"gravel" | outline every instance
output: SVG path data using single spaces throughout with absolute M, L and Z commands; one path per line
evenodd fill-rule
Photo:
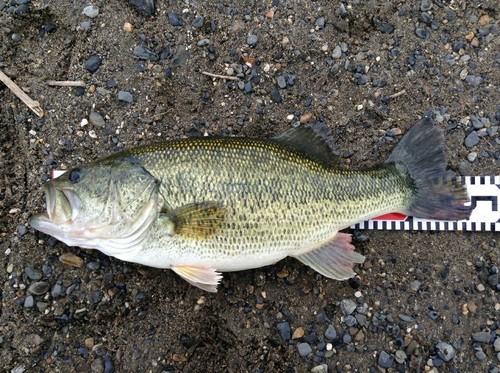
M 466 137 L 464 141 L 464 143 L 467 148 L 471 148 L 475 146 L 479 143 L 480 140 L 477 132 L 475 131 L 471 131 Z
M 456 353 L 455 348 L 451 345 L 445 342 L 439 342 L 436 346 L 437 351 L 438 355 L 441 359 L 445 361 L 449 361 L 453 359 Z
M 99 14 L 99 7 L 95 5 L 89 5 L 84 8 L 82 13 L 86 16 L 90 18 L 96 18 Z
M 102 58 L 96 55 L 92 55 L 84 62 L 84 66 L 89 72 L 94 73 L 98 70 L 102 63 Z
M 312 353 L 312 349 L 309 343 L 303 342 L 305 343 L 298 343 L 297 346 L 298 351 L 300 356 L 305 357 Z
M 122 90 L 118 92 L 118 100 L 121 101 L 128 103 L 132 103 L 133 101 L 133 97 L 131 93 L 127 91 Z
M 386 369 L 390 368 L 393 364 L 394 360 L 394 358 L 386 352 L 385 351 L 381 351 L 378 358 L 377 362 L 379 366 Z

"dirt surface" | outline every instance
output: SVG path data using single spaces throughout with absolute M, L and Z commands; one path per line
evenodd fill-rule
M 83 15 L 86 1 L 33 1 L 19 11 L 23 1 L 0 0 L 0 68 L 45 109 L 45 116 L 39 119 L 6 88 L 0 86 L 0 221 L 1 249 L 0 370 L 16 372 L 228 372 L 385 371 L 496 372 L 500 361 L 493 344 L 500 334 L 498 270 L 500 263 L 498 232 L 358 232 L 356 246 L 367 258 L 353 281 L 339 282 L 323 278 L 294 259 L 286 259 L 271 267 L 226 274 L 217 294 L 204 293 L 170 272 L 152 269 L 106 257 L 98 252 L 71 248 L 27 227 L 29 215 L 44 208 L 41 186 L 53 169 L 64 169 L 134 145 L 203 134 L 269 137 L 301 122 L 330 127 L 342 167 L 372 167 L 385 159 L 402 133 L 426 113 L 433 114 L 445 133 L 450 168 L 463 175 L 499 175 L 499 130 L 499 80 L 498 15 L 495 1 L 378 2 L 374 1 L 180 1 L 158 2 L 153 16 L 146 16 L 124 0 L 93 1 L 100 8 L 96 19 Z M 46 80 L 84 80 L 84 88 L 49 87 Z M 79 269 L 58 260 L 63 253 L 72 253 L 84 261 Z M 94 73 L 90 72 L 88 58 L 95 55 L 103 61 Z M 476 130 L 480 140 L 467 148 L 463 139 Z M 238 77 L 234 80 L 207 77 L 202 71 Z M 119 101 L 119 91 L 130 92 L 133 102 Z M 484 127 L 475 126 L 472 118 L 482 118 Z M 351 299 L 358 307 L 354 310 L 345 309 Z M 150 51 L 150 61 L 139 58 Z

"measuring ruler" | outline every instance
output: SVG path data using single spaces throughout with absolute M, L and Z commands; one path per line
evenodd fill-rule
M 470 201 L 467 205 L 473 208 L 471 215 L 468 219 L 456 221 L 452 221 L 425 219 L 418 218 L 397 213 L 388 214 L 352 225 L 352 229 L 404 230 L 435 231 L 487 231 L 500 232 L 500 176 L 461 176 L 462 181 L 467 187 L 470 199 Z
M 466 186 L 471 200 L 467 205 L 472 205 L 473 209 L 470 217 L 466 220 L 452 221 L 423 219 L 396 213 L 387 214 L 370 220 L 361 222 L 351 226 L 352 229 L 404 230 L 432 231 L 487 231 L 500 232 L 500 176 L 461 176 L 462 181 Z M 65 172 L 60 170 L 53 170 L 51 175 L 52 179 L 57 178 Z

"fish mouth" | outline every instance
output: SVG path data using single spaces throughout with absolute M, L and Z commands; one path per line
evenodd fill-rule
M 72 224 L 77 217 L 81 209 L 81 201 L 75 191 L 65 188 L 59 189 L 53 181 L 48 181 L 43 187 L 46 203 L 46 212 L 44 213 L 34 215 L 30 220 L 30 224 L 35 228 L 41 224 L 45 223 L 58 224 Z

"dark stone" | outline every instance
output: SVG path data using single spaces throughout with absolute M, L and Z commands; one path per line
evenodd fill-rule
M 278 330 L 281 336 L 285 341 L 289 341 L 291 338 L 291 330 L 290 326 L 288 322 L 277 323 L 276 327 Z
M 270 89 L 271 100 L 275 103 L 279 104 L 282 103 L 282 98 L 280 93 L 278 89 L 274 86 L 273 85 Z
M 425 29 L 421 28 L 417 28 L 415 31 L 416 36 L 421 39 L 426 39 L 427 37 L 427 31 Z
M 374 17 L 372 21 L 375 28 L 379 31 L 383 33 L 393 33 L 395 28 L 391 24 L 384 22 L 379 19 L 375 17 Z
M 378 358 L 378 365 L 383 368 L 387 368 L 386 369 L 391 367 L 394 361 L 394 358 L 386 352 L 385 351 L 381 351 Z
M 464 141 L 464 143 L 467 148 L 471 148 L 478 144 L 480 140 L 477 132 L 476 131 L 472 131 L 467 136 Z
M 154 0 L 130 0 L 130 4 L 135 7 L 138 11 L 146 15 L 151 16 L 154 14 L 155 10 Z
M 135 46 L 133 52 L 134 56 L 141 59 L 145 60 L 156 61 L 159 59 L 158 55 L 157 55 L 149 49 L 145 47 L 139 46 Z
M 169 13 L 168 16 L 169 21 L 172 26 L 183 26 L 183 23 L 181 19 L 177 13 L 173 12 L 171 13 Z
M 98 70 L 102 63 L 102 58 L 96 55 L 92 55 L 94 56 L 91 56 L 85 61 L 84 66 L 89 72 L 94 73 Z
M 204 18 L 201 16 L 196 16 L 192 23 L 192 25 L 193 27 L 198 29 L 202 27 L 204 23 Z

